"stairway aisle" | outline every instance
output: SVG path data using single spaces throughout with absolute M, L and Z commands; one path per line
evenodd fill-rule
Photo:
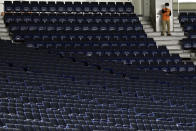
M 5 24 L 4 21 L 3 16 L 0 16 L 0 39 L 3 40 L 11 40 L 11 37 L 10 37 L 8 29 L 7 29 Z
M 140 17 L 140 20 L 143 25 L 144 29 L 144 30 L 149 38 L 153 38 L 158 46 L 166 46 L 170 53 L 171 54 L 179 54 L 180 57 L 185 61 L 190 61 L 195 55 L 196 54 L 192 53 L 188 50 L 184 50 L 181 45 L 180 40 L 181 40 L 187 37 L 184 34 L 184 32 L 179 22 L 178 17 L 174 17 L 174 31 L 172 32 L 171 33 L 172 36 L 161 36 L 161 32 L 155 32 L 152 26 L 152 24 L 148 18 L 146 18 Z

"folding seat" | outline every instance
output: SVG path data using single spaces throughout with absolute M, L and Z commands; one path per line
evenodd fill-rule
M 190 24 L 185 24 L 184 27 L 184 31 L 186 32 L 193 31 L 194 30 L 194 26 Z
M 29 31 L 32 32 L 38 31 L 38 26 L 34 25 L 30 25 L 32 26 L 29 26 Z
M 35 13 L 33 15 L 32 13 L 31 19 L 32 17 L 32 21 L 34 24 L 39 23 L 40 23 L 42 18 L 40 18 L 39 14 Z M 41 15 L 41 17 L 42 17 L 42 16 Z
M 179 20 L 182 25 L 185 25 L 183 24 L 188 23 L 189 19 L 188 16 L 182 16 L 178 18 L 180 19 Z
M 32 16 L 30 15 L 25 15 L 23 18 L 23 22 L 26 24 L 32 23 Z
M 170 72 L 177 72 L 178 70 L 179 69 L 175 66 L 170 66 L 169 69 Z
M 16 15 L 15 20 L 16 23 L 19 24 L 17 23 L 22 23 L 23 21 L 23 19 L 21 15 Z
M 22 6 L 20 1 L 13 1 L 14 9 L 13 11 L 16 12 L 20 12 L 22 10 Z
M 142 25 L 138 25 L 140 24 L 136 25 L 135 24 L 134 29 L 136 31 L 142 31 L 143 29 Z
M 15 21 L 15 15 L 11 13 L 9 14 L 5 14 L 4 19 L 4 20 L 7 26 L 8 24 L 8 27 L 10 23 L 14 23 Z
M 56 25 L 56 32 L 59 33 L 63 33 L 64 29 L 65 31 L 64 26 L 62 26 L 58 25 L 57 27 Z
M 162 70 L 164 72 L 173 72 L 177 69 L 175 68 L 170 68 L 163 65 L 161 66 L 159 66 L 158 70 Z
M 81 31 L 82 29 L 81 25 L 79 23 L 78 25 L 74 25 L 73 30 L 74 31 Z
M 189 22 L 194 24 L 195 22 L 196 24 L 196 16 L 191 16 L 193 17 L 189 17 Z
M 41 38 L 40 34 L 34 34 L 32 37 L 33 40 L 36 41 L 40 41 L 42 37 Z
M 135 30 L 133 26 L 134 25 L 129 25 L 131 24 L 127 25 L 126 26 L 126 31 L 134 31 Z
M 30 1 L 22 1 L 21 4 L 21 12 L 30 12 L 31 10 L 30 6 L 31 6 L 29 2 Z
M 99 9 L 101 13 L 107 13 L 108 12 L 108 8 L 106 4 L 106 2 L 99 2 L 99 5 L 100 9 Z
M 94 13 L 99 13 L 100 10 L 98 9 L 100 9 L 98 3 L 99 2 L 91 2 L 91 6 L 93 14 Z
M 88 2 L 82 2 L 83 12 L 87 13 L 91 12 L 91 4 Z
M 108 10 L 109 13 L 113 13 L 116 12 L 116 7 L 115 2 L 108 2 L 107 6 Z
M 126 13 L 132 13 L 134 10 L 134 8 L 131 2 L 125 2 L 125 9 Z
M 14 11 L 14 6 L 12 2 L 13 1 L 4 1 L 4 8 L 5 12 L 10 12 Z
M 20 31 L 25 32 L 26 30 L 26 33 L 29 29 L 29 26 L 25 25 L 24 26 L 20 26 Z
M 49 1 L 47 5 L 48 7 L 48 11 L 51 12 L 56 12 L 57 10 L 57 8 L 55 7 L 57 7 L 55 3 L 56 2 L 53 2 Z
M 71 23 L 74 27 L 74 23 L 76 22 L 76 17 L 72 15 L 73 16 L 69 16 L 67 19 L 67 22 Z
M 109 25 L 108 27 L 108 31 L 116 31 L 117 30 L 117 26 L 115 25 Z
M 193 65 L 189 65 L 191 64 L 187 65 L 187 72 L 194 72 L 195 70 L 195 66 Z
M 57 12 L 65 12 L 65 9 L 64 2 L 58 1 L 56 2 L 56 6 L 57 10 L 56 8 Z
M 60 17 L 59 15 L 58 22 L 61 24 L 66 24 L 67 23 L 67 19 L 65 18 L 66 16 L 65 15 L 61 15 Z
M 37 31 L 42 32 L 44 33 L 47 29 L 48 28 L 44 25 L 41 25 L 37 26 Z
M 74 6 L 72 2 L 65 2 L 64 7 L 65 5 L 65 11 L 70 13 L 74 11 Z
M 16 32 L 20 30 L 20 26 L 13 25 L 9 27 L 10 32 Z
M 40 12 L 41 11 L 40 4 L 38 4 L 38 1 L 31 1 L 30 3 L 31 7 L 30 5 L 31 9 L 31 11 L 34 12 Z
M 47 5 L 46 1 L 40 1 L 39 4 L 41 13 L 42 12 L 48 12 L 49 10 L 48 6 Z
M 183 48 L 186 49 L 191 49 L 192 48 L 192 44 L 190 39 L 184 39 L 181 41 L 183 44 Z
M 90 30 L 91 31 L 98 31 L 99 29 L 98 25 L 91 25 Z
M 116 12 L 119 13 L 123 13 L 125 10 L 123 2 L 116 2 Z
M 80 13 L 84 11 L 83 8 L 83 4 L 82 6 L 81 2 L 74 2 L 73 5 L 75 9 L 75 12 Z
M 24 39 L 22 35 L 18 34 L 14 34 L 13 39 L 13 40 L 17 42 L 21 42 L 25 40 Z
M 135 23 L 136 24 L 140 23 L 139 22 L 139 21 L 138 17 L 134 17 L 128 20 L 133 24 Z
M 52 25 L 48 25 L 46 31 L 49 32 L 53 32 L 53 34 L 56 30 L 56 27 Z
M 49 22 L 52 24 L 56 24 L 58 21 L 58 17 L 57 19 L 56 15 L 51 16 L 49 18 Z

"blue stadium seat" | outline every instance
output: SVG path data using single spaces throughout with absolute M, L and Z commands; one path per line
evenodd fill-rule
M 39 1 L 31 1 L 30 3 L 31 7 L 31 11 L 34 12 L 40 12 L 41 10 L 41 6 L 40 8 L 41 5 L 37 2 Z
M 22 3 L 19 1 L 13 1 L 14 9 L 13 11 L 16 12 L 21 12 L 22 10 Z
M 14 11 L 14 6 L 12 2 L 13 1 L 4 1 L 4 8 L 5 12 L 10 12 Z

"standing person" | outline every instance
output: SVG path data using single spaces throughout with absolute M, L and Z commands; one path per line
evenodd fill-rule
M 161 34 L 163 37 L 166 31 L 166 24 L 167 26 L 167 31 L 168 29 L 167 35 L 170 36 L 171 36 L 170 29 L 170 22 L 171 10 L 169 8 L 169 3 L 165 3 L 165 8 L 162 9 L 162 33 Z

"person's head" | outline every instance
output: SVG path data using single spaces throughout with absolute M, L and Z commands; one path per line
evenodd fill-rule
M 169 7 L 169 3 L 165 3 L 165 7 L 168 8 Z

